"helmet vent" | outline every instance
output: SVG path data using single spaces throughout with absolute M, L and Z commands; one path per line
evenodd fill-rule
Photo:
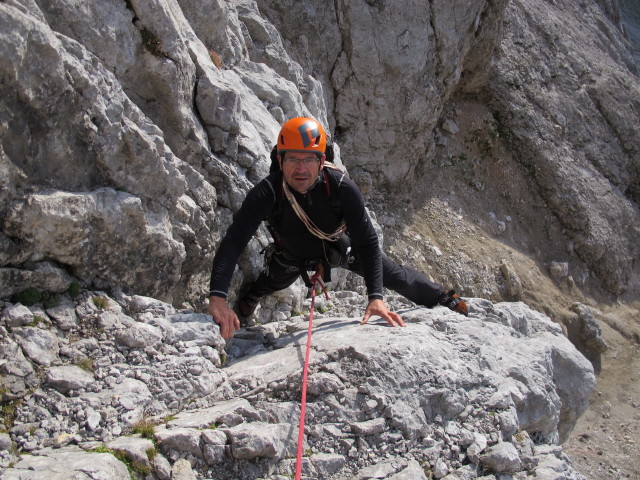
M 295 151 L 311 151 L 321 155 L 325 153 L 326 147 L 326 135 L 321 125 L 313 119 L 305 117 L 298 117 L 289 120 L 283 125 L 278 136 L 277 148 L 279 152 L 284 150 Z

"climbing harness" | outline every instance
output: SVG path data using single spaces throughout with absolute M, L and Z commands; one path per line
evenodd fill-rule
M 308 334 L 307 339 L 305 360 L 303 370 L 300 418 L 299 425 L 297 454 L 295 480 L 300 480 L 301 476 L 303 447 L 306 406 L 306 398 L 308 371 L 312 332 L 312 328 L 316 291 L 316 284 L 319 284 L 323 291 L 327 300 L 329 298 L 324 284 L 321 279 L 323 271 L 322 265 L 318 265 L 315 274 L 311 277 L 312 289 L 312 297 L 309 317 Z

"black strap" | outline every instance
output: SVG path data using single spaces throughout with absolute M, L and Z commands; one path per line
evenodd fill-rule
M 322 280 L 326 283 L 331 281 L 331 266 L 326 259 L 320 259 L 300 260 L 293 257 L 285 251 L 280 249 L 275 244 L 271 244 L 263 249 L 265 253 L 265 268 L 268 269 L 271 261 L 275 261 L 282 266 L 287 268 L 290 272 L 298 272 L 303 280 L 306 286 L 310 288 L 313 286 L 308 271 L 316 271 L 321 264 L 323 268 Z

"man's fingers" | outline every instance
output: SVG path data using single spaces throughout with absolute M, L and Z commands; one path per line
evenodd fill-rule
M 388 322 L 390 326 L 405 326 L 403 321 L 402 320 L 398 315 L 393 312 L 388 312 L 384 317 L 387 322 Z
M 228 339 L 234 335 L 235 331 L 240 329 L 239 320 L 236 315 L 232 315 L 225 318 L 225 322 L 226 337 L 223 333 L 223 338 Z
M 367 323 L 371 316 L 377 315 L 386 320 L 389 325 L 393 327 L 398 326 L 407 326 L 399 315 L 395 312 L 391 312 L 386 306 L 382 300 L 371 300 L 365 311 L 364 319 L 359 323 L 363 324 Z
M 220 318 L 218 322 L 217 322 L 220 328 L 220 333 L 223 338 L 227 339 L 228 337 L 226 323 L 223 318 Z
M 225 318 L 222 314 L 213 316 L 215 323 L 219 325 L 221 335 L 226 341 L 233 336 L 234 331 L 239 329 L 239 322 L 236 317 L 235 322 L 233 318 Z M 238 326 L 234 329 L 233 327 L 235 323 Z
M 386 320 L 389 325 L 393 327 L 398 326 L 405 327 L 406 325 L 402 319 L 397 313 L 389 311 L 385 312 L 380 312 L 379 314 L 382 318 Z
M 394 319 L 398 325 L 399 326 L 406 327 L 406 325 L 404 321 L 402 319 L 400 315 L 394 312 L 390 312 L 390 313 L 394 318 Z
M 386 320 L 389 325 L 393 327 L 398 326 L 405 327 L 406 325 L 405 323 L 399 315 L 393 312 L 385 313 L 381 313 L 379 316 Z M 372 315 L 366 314 L 362 321 L 359 323 L 362 325 L 366 324 Z
M 222 321 L 221 321 L 220 325 L 220 329 L 222 337 L 226 340 L 229 338 L 230 338 L 226 322 Z
M 240 323 L 236 314 L 225 305 L 221 307 L 219 306 L 214 306 L 211 302 L 209 305 L 208 311 L 212 316 L 214 321 L 219 327 L 221 336 L 226 340 L 230 339 L 236 331 L 240 329 Z
M 224 327 L 223 332 L 222 334 L 223 338 L 228 339 L 232 337 L 234 333 L 234 327 L 233 329 L 234 324 L 233 320 L 231 318 L 227 318 L 224 322 Z

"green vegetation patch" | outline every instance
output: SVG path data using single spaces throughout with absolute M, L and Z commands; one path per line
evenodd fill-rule
M 104 445 L 102 445 L 88 451 L 92 453 L 107 453 L 112 455 L 127 466 L 132 480 L 136 479 L 138 475 L 147 475 L 152 472 L 150 466 L 138 461 L 131 460 L 126 454 L 126 452 L 115 449 L 111 449 Z
M 94 363 L 93 359 L 87 357 L 81 359 L 76 362 L 75 361 L 75 365 L 91 373 L 95 372 L 94 371 Z
M 11 298 L 11 303 L 19 303 L 27 307 L 37 304 L 42 304 L 44 308 L 52 308 L 60 304 L 60 296 L 58 293 L 44 292 L 34 287 L 30 287 L 13 295 Z
M 31 287 L 15 294 L 11 298 L 11 303 L 19 303 L 27 307 L 32 306 L 42 301 L 43 295 L 41 291 L 33 287 Z
M 103 296 L 95 296 L 93 297 L 92 298 L 92 302 L 97 308 L 101 310 L 105 310 L 107 309 L 109 305 L 109 299 Z
M 138 434 L 142 437 L 150 440 L 155 441 L 155 423 L 147 419 L 142 419 L 136 423 L 133 427 L 132 431 L 134 434 Z
M 78 282 L 72 282 L 69 287 L 68 292 L 69 296 L 73 299 L 77 298 L 81 291 L 82 287 L 80 283 Z
M 9 400 L 0 402 L 0 429 L 3 433 L 7 433 L 13 428 L 16 416 L 16 412 L 17 408 L 21 405 L 23 400 L 21 398 L 19 399 Z

